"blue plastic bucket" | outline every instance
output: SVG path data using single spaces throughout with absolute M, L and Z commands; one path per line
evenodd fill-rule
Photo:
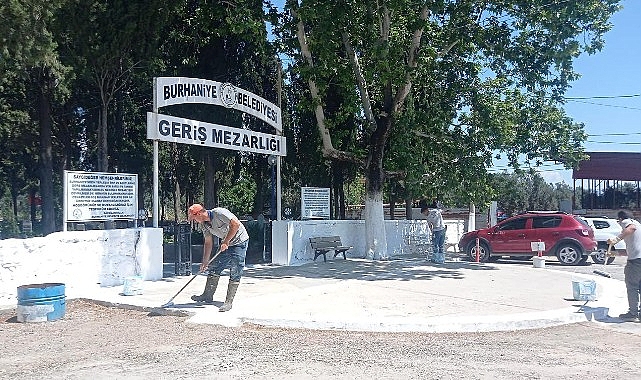
M 39 322 L 54 321 L 64 317 L 66 309 L 65 294 L 65 285 L 61 283 L 45 283 L 41 284 L 36 284 L 22 285 L 17 288 L 17 296 L 18 300 L 17 311 L 17 318 L 18 322 Z

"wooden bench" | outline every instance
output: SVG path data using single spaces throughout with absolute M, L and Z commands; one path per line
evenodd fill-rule
M 341 240 L 339 236 L 330 236 L 326 237 L 311 237 L 309 238 L 311 246 L 315 251 L 314 262 L 318 256 L 323 255 L 324 259 L 324 262 L 326 262 L 326 253 L 333 250 L 335 259 L 341 253 L 346 260 L 346 251 L 354 247 L 349 246 L 342 246 Z

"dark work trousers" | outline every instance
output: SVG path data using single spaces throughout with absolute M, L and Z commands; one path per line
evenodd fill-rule
M 209 267 L 209 272 L 220 276 L 224 269 L 229 268 L 230 270 L 230 281 L 239 282 L 244 270 L 245 260 L 248 244 L 248 240 L 237 245 L 231 246 L 220 254 Z
M 624 269 L 625 281 L 627 291 L 627 295 L 630 313 L 639 314 L 640 311 L 639 306 L 641 290 L 641 258 L 632 260 L 628 260 Z

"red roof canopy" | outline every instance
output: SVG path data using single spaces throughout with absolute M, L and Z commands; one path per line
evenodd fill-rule
M 641 181 L 641 153 L 627 152 L 585 152 L 591 157 L 587 160 L 581 161 L 576 169 L 573 170 L 573 179 L 590 179 L 611 180 L 634 181 Z

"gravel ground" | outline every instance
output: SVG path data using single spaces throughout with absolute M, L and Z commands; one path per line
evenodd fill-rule
M 162 316 L 142 311 L 118 309 L 80 300 L 67 301 L 65 318 L 53 322 L 39 323 L 16 323 L 15 310 L 0 311 L 0 333 L 3 343 L 0 347 L 0 379 L 191 379 L 195 378 L 228 379 L 461 379 L 641 379 L 641 334 L 633 334 L 605 328 L 597 323 L 588 322 L 545 329 L 508 332 L 451 334 L 349 332 L 265 328 L 254 326 L 234 328 L 186 323 L 184 316 Z

